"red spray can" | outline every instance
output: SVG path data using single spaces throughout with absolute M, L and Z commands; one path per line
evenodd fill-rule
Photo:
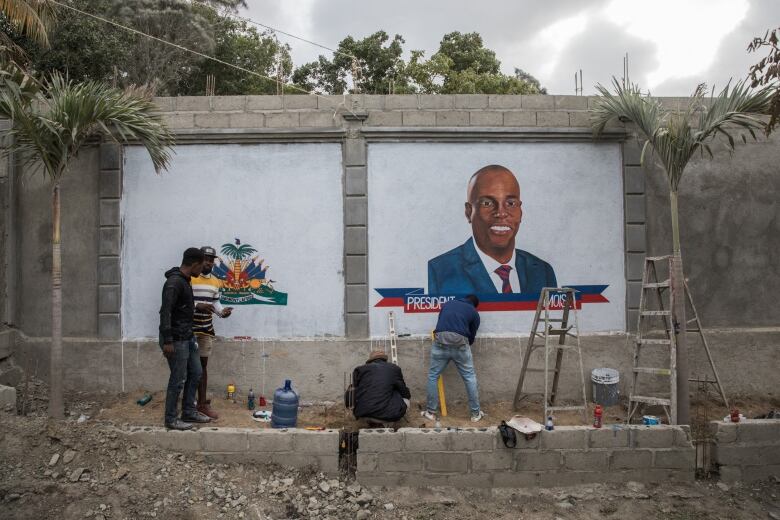
M 597 405 L 594 410 L 594 420 L 593 427 L 596 428 L 601 428 L 602 426 L 602 422 L 603 410 L 601 406 Z

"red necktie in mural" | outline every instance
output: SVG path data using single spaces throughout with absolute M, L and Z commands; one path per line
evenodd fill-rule
M 502 265 L 494 271 L 501 278 L 502 282 L 502 293 L 513 293 L 512 288 L 510 284 L 509 278 L 512 267 L 508 265 Z

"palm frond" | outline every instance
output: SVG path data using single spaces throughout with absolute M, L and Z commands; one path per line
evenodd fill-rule
M 54 5 L 45 0 L 0 0 L 0 12 L 4 14 L 9 23 L 15 30 L 31 39 L 40 45 L 44 46 L 48 46 L 47 26 L 54 20 Z

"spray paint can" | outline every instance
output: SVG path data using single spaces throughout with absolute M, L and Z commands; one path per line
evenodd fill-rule
M 596 428 L 601 428 L 602 426 L 603 410 L 601 406 L 597 404 L 594 410 L 594 420 L 593 427 Z
M 232 383 L 227 385 L 227 395 L 226 399 L 229 400 L 234 400 L 235 398 L 235 394 L 236 390 L 235 385 Z
M 553 418 L 550 414 L 547 419 L 545 426 L 546 431 L 553 431 L 554 429 L 554 425 Z
M 247 398 L 247 406 L 249 410 L 254 410 L 255 408 L 255 395 L 252 389 L 250 387 L 249 392 Z

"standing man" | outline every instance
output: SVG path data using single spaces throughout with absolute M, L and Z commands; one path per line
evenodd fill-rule
M 204 256 L 200 249 L 190 247 L 184 252 L 181 267 L 174 267 L 165 273 L 166 279 L 162 291 L 159 332 L 162 351 L 168 362 L 170 370 L 170 375 L 167 387 L 165 407 L 165 427 L 181 431 L 191 429 L 190 422 L 205 423 L 210 421 L 209 417 L 197 411 L 195 407 L 195 393 L 202 371 L 198 354 L 198 345 L 193 334 L 193 317 L 195 305 L 190 280 L 192 276 L 198 276 L 203 269 Z M 183 391 L 181 420 L 178 418 L 177 409 L 178 398 Z M 206 304 L 198 304 L 202 310 L 209 310 L 213 306 Z
M 480 317 L 476 309 L 480 303 L 478 297 L 472 294 L 464 298 L 451 300 L 444 304 L 439 314 L 430 356 L 430 365 L 427 386 L 427 410 L 421 413 L 426 419 L 435 420 L 439 406 L 437 380 L 451 359 L 454 363 L 464 381 L 471 413 L 471 422 L 479 422 L 485 415 L 480 408 L 477 381 L 470 347 L 473 343 L 480 324 Z
M 353 369 L 352 382 L 354 389 L 354 408 L 353 412 L 356 419 L 365 418 L 378 420 L 384 422 L 397 422 L 405 415 L 410 402 L 411 393 L 405 383 L 401 368 L 394 364 L 387 362 L 387 354 L 382 351 L 373 351 L 365 364 Z
M 197 410 L 214 420 L 218 419 L 218 414 L 210 408 L 210 402 L 207 398 L 207 383 L 208 379 L 207 368 L 209 357 L 212 351 L 215 335 L 212 317 L 212 313 L 222 318 L 227 318 L 233 312 L 231 307 L 223 308 L 220 302 L 220 289 L 222 284 L 221 280 L 211 274 L 216 256 L 215 248 L 209 246 L 199 248 L 205 257 L 201 275 L 192 277 L 191 283 L 195 304 L 203 303 L 212 306 L 212 310 L 202 310 L 196 309 L 194 316 L 194 324 L 193 331 L 197 339 L 202 373 L 198 387 Z

